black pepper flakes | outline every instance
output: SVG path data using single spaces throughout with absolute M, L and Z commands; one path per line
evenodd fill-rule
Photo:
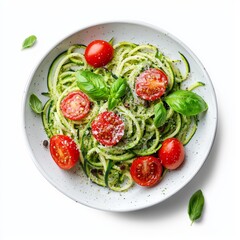
M 126 168 L 126 166 L 125 165 L 121 165 L 120 168 L 120 170 L 124 171 Z
M 44 140 L 43 142 L 43 146 L 47 148 L 48 146 L 48 140 Z
M 97 169 L 91 169 L 91 173 L 95 176 L 97 175 Z
M 144 103 L 144 107 L 149 108 L 150 107 L 150 103 L 149 102 L 145 100 Z
M 91 109 L 94 105 L 94 103 L 92 102 L 90 102 L 90 107 Z
M 125 108 L 130 109 L 130 104 L 126 102 L 124 104 Z

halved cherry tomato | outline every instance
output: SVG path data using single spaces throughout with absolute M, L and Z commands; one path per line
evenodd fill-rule
M 66 170 L 70 169 L 78 162 L 79 158 L 79 151 L 76 144 L 73 139 L 72 140 L 69 136 L 63 135 L 54 135 L 50 140 L 50 152 L 53 159 L 59 167 Z
M 146 70 L 137 77 L 136 82 L 136 91 L 137 95 L 143 99 L 151 101 L 158 99 L 165 93 L 168 83 L 168 79 L 166 75 L 162 70 L 153 68 L 149 68 L 151 69 Z
M 91 125 L 93 137 L 102 144 L 106 146 L 113 146 L 117 144 L 120 141 L 124 134 L 124 123 L 120 117 L 116 114 L 115 113 L 110 111 L 105 111 L 107 112 L 100 113 L 94 120 Z
M 170 139 L 166 139 L 163 143 L 162 146 L 158 152 L 158 155 L 163 166 L 168 169 L 173 170 L 177 168 L 183 163 L 185 155 L 183 144 L 176 138 L 168 138 Z
M 148 186 L 150 187 L 154 185 L 159 182 L 162 174 L 162 166 L 159 159 L 155 157 L 151 156 L 142 156 L 144 157 L 139 157 L 133 161 L 132 166 L 131 164 L 130 172 L 133 179 L 136 183 L 142 186 Z
M 79 91 L 72 91 L 74 92 L 70 92 L 61 102 L 60 107 L 62 112 L 65 117 L 71 120 L 79 120 L 85 117 L 88 113 L 90 109 L 90 102 L 87 96 L 83 92 Z
M 94 40 L 94 41 L 90 43 L 87 47 L 85 51 L 85 58 L 89 65 L 90 65 L 97 68 L 97 67 L 101 67 L 106 65 L 107 64 L 112 60 L 113 56 L 114 50 L 111 44 L 103 40 Z

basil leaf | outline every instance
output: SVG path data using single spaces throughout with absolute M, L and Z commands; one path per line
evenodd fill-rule
M 119 101 L 119 99 L 113 98 L 109 96 L 108 103 L 108 110 L 113 110 L 111 109 L 115 108 L 116 104 L 117 105 Z
M 208 109 L 208 105 L 206 103 L 200 96 L 193 92 L 184 90 L 177 90 L 166 97 L 165 100 L 170 107 L 175 111 L 182 114 L 187 116 L 191 116 L 196 115 Z
M 188 213 L 190 220 L 191 218 L 192 223 L 196 220 L 200 218 L 201 216 L 204 204 L 204 198 L 203 194 L 201 190 L 199 190 L 193 194 L 189 201 L 188 209 Z
M 122 96 L 123 97 L 125 95 L 126 91 L 128 85 L 126 80 L 123 78 L 118 78 L 112 85 L 110 90 L 110 94 L 108 100 L 108 109 L 111 110 L 116 106 Z
M 102 76 L 98 74 L 96 74 L 88 70 L 82 70 L 84 71 L 80 71 L 76 72 L 77 84 L 77 85 L 81 91 L 88 95 L 91 99 L 96 100 L 107 100 L 109 95 L 109 90 Z
M 123 78 L 119 78 L 114 82 L 113 83 L 110 90 L 110 95 L 116 98 L 120 98 L 120 97 L 124 96 L 125 93 L 127 88 L 127 81 Z
M 35 94 L 32 94 L 29 99 L 29 104 L 31 108 L 35 113 L 40 114 L 42 111 L 42 103 L 39 99 Z
M 160 102 L 155 105 L 154 106 L 154 115 L 155 113 L 154 120 L 154 125 L 158 128 L 162 126 L 165 122 L 166 120 L 167 112 L 163 104 L 163 102 Z
M 30 36 L 24 40 L 23 45 L 22 43 L 22 47 L 23 49 L 28 48 L 33 46 L 37 39 L 38 38 L 34 35 L 32 35 Z

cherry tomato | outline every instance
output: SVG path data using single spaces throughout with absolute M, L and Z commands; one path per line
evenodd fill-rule
M 165 93 L 168 83 L 168 79 L 166 75 L 162 70 L 153 68 L 149 68 L 151 69 L 146 70 L 137 77 L 136 82 L 136 91 L 137 95 L 143 99 L 151 101 L 158 99 Z
M 72 140 L 69 136 L 63 135 L 54 135 L 50 140 L 50 152 L 53 159 L 59 167 L 65 170 L 71 169 L 78 161 L 79 159 L 79 151 L 76 144 L 73 139 Z
M 102 144 L 106 146 L 113 146 L 115 145 L 120 141 L 124 134 L 124 123 L 118 115 L 113 112 L 109 111 L 105 111 L 107 112 L 100 113 L 94 120 L 91 125 L 93 137 Z
M 71 120 L 79 120 L 85 117 L 88 113 L 90 109 L 90 102 L 87 96 L 83 92 L 79 91 L 72 91 L 74 92 L 70 92 L 61 102 L 60 107 L 62 112 L 65 117 Z
M 90 65 L 97 68 L 97 67 L 101 67 L 106 65 L 107 64 L 112 60 L 114 52 L 114 50 L 111 44 L 105 41 L 101 40 L 94 40 L 94 41 L 90 43 L 87 47 L 85 51 L 85 58 L 89 65 Z
M 170 139 L 166 139 L 163 143 L 162 146 L 158 152 L 158 155 L 163 166 L 168 169 L 173 170 L 177 168 L 183 163 L 185 155 L 183 144 L 177 139 L 175 138 L 168 138 Z
M 136 183 L 142 186 L 148 186 L 150 187 L 154 185 L 159 182 L 162 174 L 162 166 L 159 159 L 155 157 L 151 156 L 142 156 L 144 157 L 139 157 L 133 161 L 132 166 L 131 164 L 130 172 L 133 179 Z

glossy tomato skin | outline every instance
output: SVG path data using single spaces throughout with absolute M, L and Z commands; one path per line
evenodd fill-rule
M 108 146 L 113 146 L 117 144 L 120 141 L 124 134 L 124 123 L 120 117 L 118 115 L 111 111 L 107 111 L 100 113 L 94 120 L 91 125 L 92 133 L 95 139 L 103 145 Z
M 153 156 L 143 156 L 135 159 L 132 164 L 130 168 L 130 173 L 134 181 L 138 184 L 142 186 L 146 186 L 149 187 L 153 186 L 159 182 L 160 181 L 163 169 L 159 159 Z
M 146 70 L 139 75 L 136 80 L 136 92 L 139 97 L 146 100 L 153 101 L 160 98 L 165 92 L 168 84 L 168 80 L 167 76 L 162 70 L 154 68 L 149 68 L 151 69 Z
M 170 139 L 166 139 L 163 143 L 162 146 L 158 152 L 158 155 L 163 166 L 168 169 L 171 170 L 177 169 L 183 162 L 185 157 L 185 153 L 183 145 L 177 138 L 168 138 Z
M 65 170 L 68 170 L 72 168 L 78 161 L 80 156 L 79 151 L 76 144 L 73 139 L 68 136 L 64 135 L 54 135 L 54 136 L 50 138 L 50 152 L 53 159 L 57 165 L 61 168 Z
M 88 113 L 90 110 L 90 102 L 88 97 L 87 96 L 87 95 L 80 91 L 75 91 L 68 93 L 68 95 L 61 101 L 60 108 L 62 112 L 65 117 L 71 120 L 80 120 L 85 117 L 86 117 Z
M 96 68 L 105 66 L 107 64 L 112 60 L 114 52 L 114 50 L 111 44 L 103 40 L 94 40 L 88 45 L 85 51 L 85 58 L 89 65 L 90 65 Z

